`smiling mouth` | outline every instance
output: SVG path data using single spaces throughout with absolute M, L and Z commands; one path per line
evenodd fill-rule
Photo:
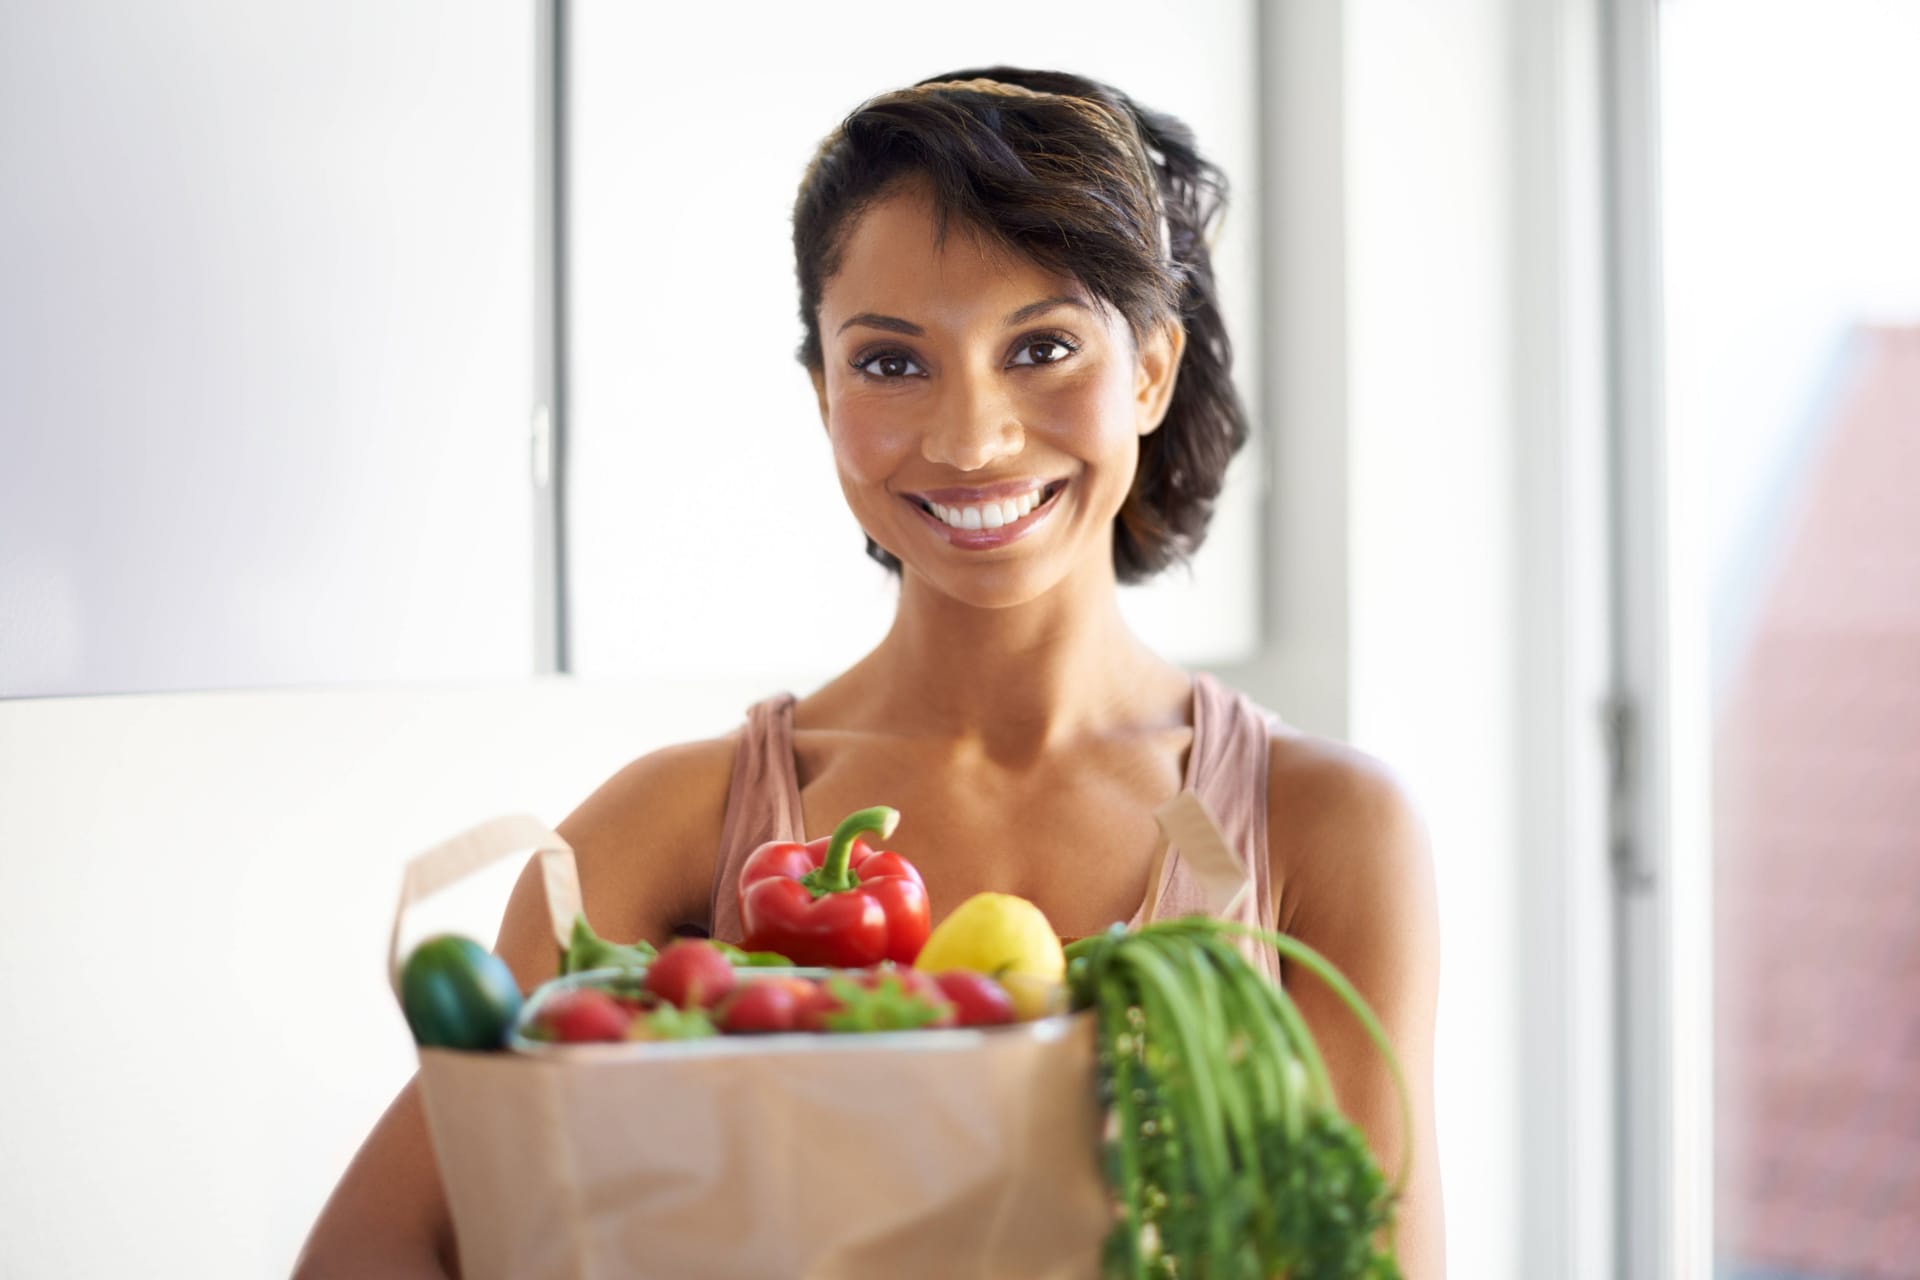
M 1068 482 L 1063 479 L 1036 486 L 1024 494 L 993 502 L 947 505 L 916 497 L 909 499 L 922 510 L 950 528 L 966 532 L 994 530 L 1014 524 L 1048 507 Z

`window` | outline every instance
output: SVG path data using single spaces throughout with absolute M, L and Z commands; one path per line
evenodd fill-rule
M 1807 0 L 1756 6 L 1721 0 L 1672 0 L 1660 16 L 1667 422 L 1692 523 L 1680 527 L 1711 586 L 1705 599 L 1676 601 L 1708 639 L 1705 686 L 1678 691 L 1702 705 L 1711 729 L 1715 1259 L 1726 1280 L 1830 1280 L 1911 1274 L 1920 1237 L 1920 1096 L 1913 1069 L 1920 1038 L 1920 952 L 1913 939 L 1920 875 L 1920 507 L 1910 494 L 1920 460 L 1920 170 L 1910 160 L 1920 97 L 1909 63 L 1920 42 L 1920 8 L 1861 0 Z

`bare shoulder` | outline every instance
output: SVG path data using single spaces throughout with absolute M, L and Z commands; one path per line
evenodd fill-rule
M 618 865 L 626 861 L 615 856 L 619 847 L 703 836 L 719 837 L 739 736 L 737 732 L 726 736 L 667 746 L 635 759 L 600 786 L 562 823 L 560 830 L 583 860 L 590 858 Z
M 1269 834 L 1280 930 L 1313 948 L 1334 965 L 1370 1007 L 1394 1052 L 1406 1089 L 1406 1111 L 1386 1058 L 1330 987 L 1318 981 L 1285 981 L 1322 1052 L 1341 1110 L 1360 1128 L 1385 1171 L 1405 1171 L 1396 1236 L 1402 1275 L 1434 1280 L 1445 1275 L 1444 1223 L 1433 1090 L 1433 1061 L 1440 955 L 1437 898 L 1429 840 L 1406 790 L 1380 761 L 1342 744 L 1286 732 L 1271 739 Z
M 625 943 L 642 937 L 661 944 L 676 924 L 706 921 L 739 735 L 730 735 L 669 746 L 636 758 L 593 791 L 556 829 L 575 850 L 585 915 L 601 935 Z M 552 975 L 555 950 L 548 929 L 539 877 L 530 863 L 515 888 L 496 947 L 526 986 Z
M 1344 744 L 1302 733 L 1282 732 L 1271 737 L 1269 761 L 1269 855 L 1281 900 L 1281 928 L 1293 933 L 1293 925 L 1328 924 L 1327 915 L 1381 905 L 1383 896 L 1406 901 L 1412 910 L 1431 909 L 1433 867 L 1425 826 L 1403 784 L 1382 761 Z

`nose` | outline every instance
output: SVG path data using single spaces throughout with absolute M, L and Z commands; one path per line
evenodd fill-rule
M 963 471 L 978 471 L 1000 460 L 1018 455 L 1024 447 L 1024 430 L 1012 399 L 988 377 L 965 374 L 949 378 L 934 409 L 922 439 L 922 454 L 928 461 Z

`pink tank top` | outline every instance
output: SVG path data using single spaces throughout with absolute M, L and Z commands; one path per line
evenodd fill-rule
M 1253 888 L 1238 919 L 1269 931 L 1277 927 L 1268 851 L 1268 768 L 1270 736 L 1283 725 L 1280 718 L 1202 672 L 1194 676 L 1192 739 L 1182 788 L 1196 793 L 1218 823 L 1229 845 L 1250 867 Z M 709 919 L 713 938 L 738 944 L 743 936 L 737 897 L 738 876 L 744 861 L 762 842 L 806 840 L 793 745 L 793 695 L 784 692 L 750 706 L 737 751 L 726 808 Z M 1205 910 L 1204 892 L 1184 865 L 1178 847 L 1170 847 L 1162 864 L 1158 897 L 1151 919 L 1168 919 Z M 1251 950 L 1271 981 L 1280 982 L 1279 954 L 1267 946 Z M 1144 924 L 1144 902 L 1130 924 Z

